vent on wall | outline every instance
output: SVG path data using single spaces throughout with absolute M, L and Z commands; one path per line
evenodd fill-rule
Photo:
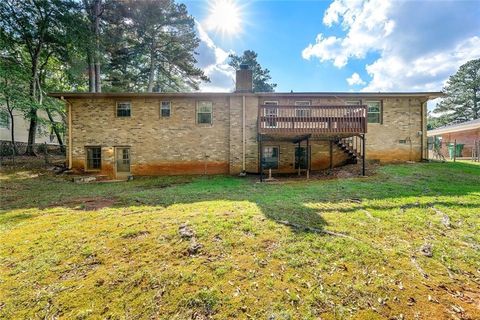
M 399 143 L 402 144 L 406 144 L 407 142 L 407 140 L 399 140 Z

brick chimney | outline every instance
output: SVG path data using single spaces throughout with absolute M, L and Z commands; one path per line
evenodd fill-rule
M 253 75 L 252 71 L 247 64 L 240 64 L 240 69 L 236 71 L 236 88 L 235 92 L 242 93 L 246 93 L 253 92 Z

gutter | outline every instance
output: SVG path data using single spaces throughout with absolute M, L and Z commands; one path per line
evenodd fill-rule
M 73 156 L 72 151 L 72 139 L 73 141 L 72 132 L 72 105 L 67 101 L 69 100 L 65 100 L 63 96 L 59 98 L 61 99 L 61 100 L 66 102 L 68 106 L 68 169 L 72 169 L 72 160 Z
M 432 136 L 444 134 L 464 131 L 471 130 L 480 129 L 480 123 L 473 123 L 475 124 L 465 125 L 460 125 L 460 123 L 457 127 L 449 128 L 442 128 L 431 130 L 427 132 L 427 136 Z
M 242 172 L 243 174 L 246 170 L 246 97 L 244 94 L 242 97 Z
M 421 103 L 421 133 L 422 131 L 421 139 L 421 160 L 427 160 L 428 158 L 428 150 L 425 149 L 425 141 L 427 137 L 426 126 L 426 114 L 427 102 L 428 100 L 425 101 Z

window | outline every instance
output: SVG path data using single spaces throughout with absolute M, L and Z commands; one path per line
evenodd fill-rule
M 311 109 L 309 108 L 296 108 L 295 111 L 295 116 L 298 117 L 310 117 L 311 115 Z M 312 102 L 308 101 L 295 101 L 295 106 L 310 106 Z
M 4 112 L 0 111 L 0 128 L 10 129 L 10 118 L 7 112 Z
M 361 105 L 361 101 L 357 100 L 349 100 L 351 101 L 346 101 L 345 104 L 349 106 L 359 106 Z
M 86 165 L 86 169 L 89 170 L 97 170 L 101 169 L 101 147 L 87 147 L 86 150 L 86 159 L 87 157 Z
M 130 117 L 131 115 L 131 103 L 129 102 L 117 102 L 117 117 Z
M 275 128 L 277 125 L 278 108 L 274 106 L 278 106 L 278 101 L 264 101 L 264 105 L 269 106 L 264 108 L 264 115 L 266 118 L 266 127 L 269 128 Z
M 262 161 L 263 169 L 278 169 L 279 157 L 279 148 L 277 147 L 271 146 L 267 146 L 263 148 L 263 156 Z
M 295 101 L 295 106 L 310 106 L 311 104 L 311 102 L 309 101 Z
M 199 101 L 197 105 L 197 123 L 200 124 L 212 124 L 212 112 L 213 106 L 212 102 L 208 101 Z
M 368 108 L 368 123 L 381 123 L 381 102 L 379 101 L 367 101 L 366 104 Z
M 162 101 L 161 104 L 160 109 L 160 113 L 161 117 L 170 117 L 171 113 L 171 103 L 168 101 Z

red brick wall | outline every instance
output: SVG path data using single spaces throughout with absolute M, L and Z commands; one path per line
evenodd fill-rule
M 465 144 L 462 153 L 462 157 L 471 157 L 472 153 L 472 149 L 476 140 L 479 141 L 480 139 L 480 128 L 476 129 L 457 132 L 441 134 L 436 137 L 442 137 L 442 142 L 441 153 L 447 158 L 449 157 L 448 150 L 448 144 L 456 142 L 458 144 Z

